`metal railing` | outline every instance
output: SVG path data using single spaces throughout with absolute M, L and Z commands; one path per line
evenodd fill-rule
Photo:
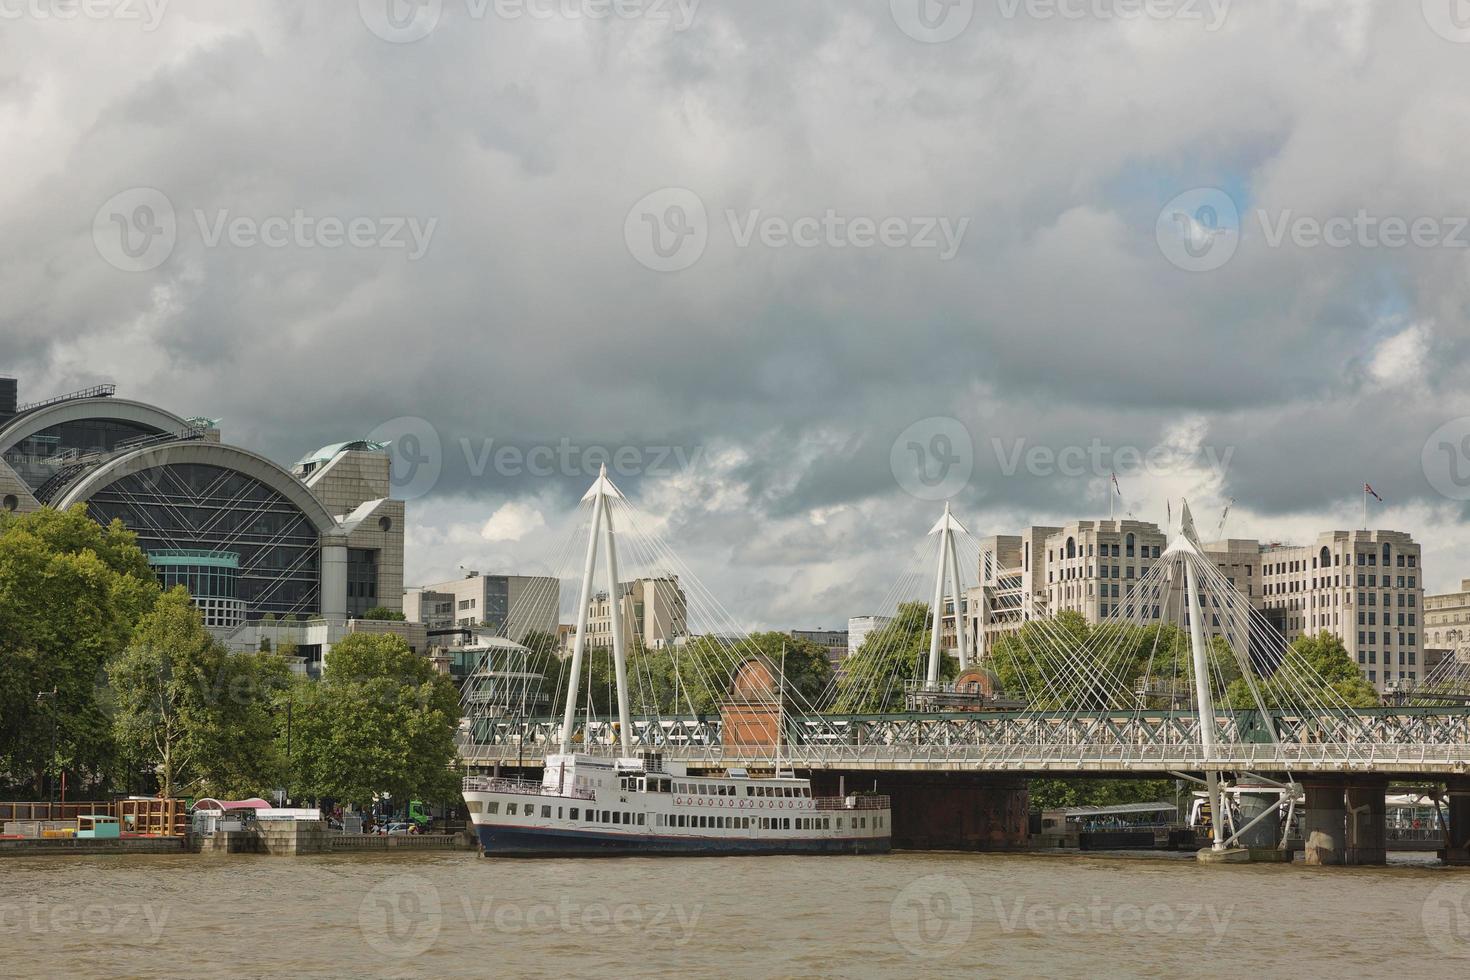
M 595 800 L 595 795 L 589 791 L 576 788 L 557 790 L 549 788 L 538 782 L 504 778 L 476 777 L 464 777 L 462 784 L 462 792 L 481 792 L 528 796 L 547 796 L 588 800 Z

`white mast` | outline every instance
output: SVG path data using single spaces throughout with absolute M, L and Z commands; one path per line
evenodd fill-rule
M 927 674 L 927 684 L 932 686 L 937 684 L 939 672 L 943 608 L 946 595 L 945 584 L 948 567 L 953 563 L 954 570 L 953 579 L 957 625 L 957 635 L 960 639 L 962 664 L 966 663 L 967 655 L 964 649 L 964 636 L 960 603 L 960 582 L 953 541 L 953 530 L 966 531 L 952 515 L 950 505 L 946 503 L 943 516 L 930 532 L 930 536 L 940 535 L 932 612 L 933 618 Z
M 1205 607 L 1201 604 L 1197 577 L 1190 560 L 1203 560 L 1188 504 L 1185 500 L 1181 505 L 1178 530 L 1166 553 L 1172 555 L 1177 553 L 1185 574 L 1185 602 L 1187 607 L 1199 727 L 1204 761 L 1208 763 L 1216 756 L 1217 737 L 1215 711 L 1210 685 L 1211 677 L 1203 626 Z M 1218 771 L 1206 770 L 1206 781 L 1211 807 L 1211 818 L 1214 850 L 1223 850 L 1225 813 L 1223 795 L 1220 790 Z
M 624 497 L 608 478 L 604 464 L 597 480 L 582 499 L 593 501 L 593 513 L 584 566 L 577 617 L 577 624 L 561 736 L 561 754 L 570 754 L 576 704 L 586 640 L 587 625 L 598 546 L 599 534 L 605 530 L 607 547 L 606 568 L 610 582 L 609 593 L 610 598 L 621 740 L 625 757 L 631 755 L 632 736 L 628 707 L 626 656 L 621 628 L 621 615 L 617 590 L 617 563 L 610 502 Z

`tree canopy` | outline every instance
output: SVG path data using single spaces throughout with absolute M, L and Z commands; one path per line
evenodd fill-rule
M 459 720 L 459 693 L 449 676 L 437 673 L 427 659 L 414 654 L 400 637 L 359 633 L 348 636 L 329 651 L 320 683 L 298 682 L 290 691 L 293 721 L 290 787 L 294 794 L 366 805 L 384 794 L 396 801 L 453 799 L 459 792 L 458 757 L 455 739 Z
M 102 697 L 106 665 L 124 650 L 135 625 L 152 608 L 160 590 L 134 535 L 116 520 L 103 528 L 88 518 L 81 505 L 64 512 L 46 509 L 23 515 L 0 513 L 0 772 L 27 779 L 39 794 L 44 770 L 51 768 L 51 735 L 55 725 L 56 765 L 86 787 L 104 786 L 116 761 L 111 726 Z
M 858 650 L 851 652 L 846 663 L 846 675 L 839 688 L 835 709 L 839 713 L 872 713 L 902 710 L 904 703 L 904 681 L 924 678 L 927 667 L 930 643 L 929 606 L 922 602 L 908 602 L 899 606 L 893 619 L 867 636 Z M 958 661 L 947 653 L 941 653 L 940 680 L 954 680 L 958 673 Z
M 275 697 L 289 684 L 290 670 L 280 656 L 272 654 L 231 654 L 207 630 L 182 585 L 163 595 L 139 624 L 129 648 L 109 667 L 117 739 L 128 759 L 155 772 L 162 796 L 207 795 L 224 797 L 266 795 L 282 777 L 282 761 L 277 750 L 271 709 Z

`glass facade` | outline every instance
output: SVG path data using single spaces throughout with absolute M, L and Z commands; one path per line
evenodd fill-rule
M 347 611 L 349 616 L 359 618 L 371 609 L 381 605 L 378 599 L 378 551 L 368 549 L 348 549 L 347 592 Z
M 245 620 L 245 606 L 238 596 L 238 556 L 232 553 L 181 550 L 149 552 L 148 559 L 165 591 L 180 585 L 185 587 L 203 616 L 206 626 L 214 628 L 235 628 Z
M 88 502 L 89 514 L 102 524 L 117 518 L 138 535 L 140 547 L 149 554 L 188 551 L 233 554 L 237 561 L 233 598 L 242 604 L 243 614 L 253 621 L 269 613 L 279 617 L 320 613 L 319 537 L 312 521 L 288 500 L 267 485 L 233 469 L 193 463 L 156 466 L 123 477 L 95 493 Z M 213 589 L 220 585 L 217 577 L 199 583 Z
M 34 492 L 56 473 L 63 461 L 56 458 L 64 454 L 70 458 L 74 454 L 84 455 L 95 452 L 109 452 L 126 440 L 160 434 L 162 430 L 112 419 L 94 418 L 61 423 L 48 427 L 19 442 L 4 454 L 5 461 Z

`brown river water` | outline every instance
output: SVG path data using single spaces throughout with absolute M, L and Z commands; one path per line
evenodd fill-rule
M 0 976 L 540 977 L 657 976 L 971 976 L 1334 977 L 1470 977 L 1470 869 L 1442 870 L 1426 858 L 1397 854 L 1387 869 L 1319 869 L 1302 866 L 1202 867 L 1190 857 L 1104 857 L 906 853 L 875 857 L 490 861 L 468 852 L 276 858 L 249 855 L 0 859 Z

